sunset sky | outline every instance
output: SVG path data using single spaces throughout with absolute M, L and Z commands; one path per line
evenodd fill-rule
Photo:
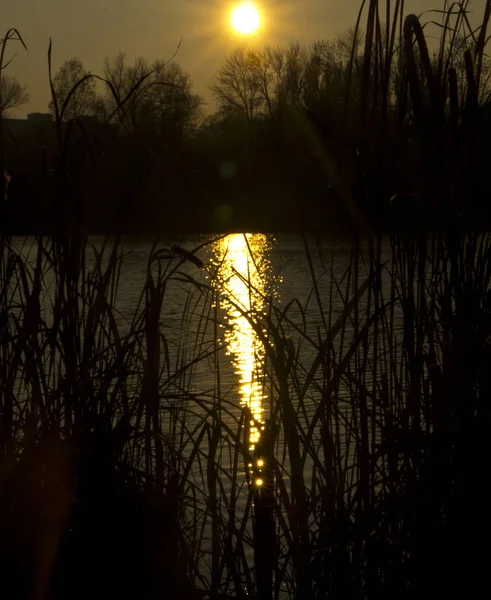
M 230 22 L 231 11 L 240 1 L 228 0 L 18 0 L 11 2 L 3 0 L 0 4 L 0 38 L 9 27 L 18 28 L 28 47 L 28 54 L 17 44 L 11 46 L 10 57 L 15 47 L 16 57 L 8 72 L 15 75 L 27 86 L 32 101 L 11 115 L 22 118 L 27 112 L 46 111 L 49 100 L 49 90 L 47 82 L 47 51 L 50 36 L 53 41 L 53 65 L 55 70 L 65 59 L 75 56 L 80 57 L 85 67 L 96 73 L 102 73 L 104 58 L 114 56 L 120 51 L 124 51 L 130 61 L 140 55 L 150 60 L 170 58 L 182 37 L 182 46 L 175 60 L 192 76 L 195 91 L 210 101 L 208 85 L 222 58 L 235 46 L 244 41 L 232 29 Z M 296 41 L 306 44 L 321 38 L 333 37 L 354 24 L 362 0 L 256 0 L 256 4 L 263 15 L 264 22 L 253 43 L 275 45 Z M 418 14 L 430 8 L 441 8 L 444 0 L 406 0 L 406 11 Z M 472 7 L 480 17 L 484 0 L 474 0 Z

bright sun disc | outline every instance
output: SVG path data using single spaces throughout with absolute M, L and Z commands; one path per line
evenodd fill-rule
M 260 22 L 260 17 L 256 8 L 251 4 L 242 4 L 233 11 L 232 18 L 232 25 L 237 32 L 244 34 L 250 34 L 255 32 L 259 28 Z

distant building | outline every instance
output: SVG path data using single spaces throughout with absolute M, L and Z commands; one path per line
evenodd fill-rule
M 5 118 L 2 121 L 4 135 L 9 135 L 17 139 L 42 128 L 43 129 L 49 126 L 53 121 L 51 114 L 47 113 L 29 113 L 27 119 Z
M 52 116 L 50 113 L 29 113 L 27 117 L 27 121 L 31 123 L 42 123 L 51 122 L 53 121 Z

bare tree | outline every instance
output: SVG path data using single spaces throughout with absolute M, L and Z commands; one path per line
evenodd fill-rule
M 9 76 L 2 72 L 0 80 L 0 114 L 27 103 L 29 100 L 29 96 L 24 85 L 23 87 L 14 76 Z
M 259 53 L 239 48 L 234 51 L 222 64 L 214 78 L 211 89 L 217 101 L 219 111 L 225 114 L 236 114 L 246 119 L 250 124 L 262 109 L 264 101 L 264 84 L 261 80 L 262 58 Z
M 176 62 L 168 63 L 158 60 L 151 64 L 144 58 L 137 58 L 133 65 L 125 65 L 125 55 L 120 53 L 114 59 L 105 61 L 105 77 L 112 85 L 116 98 L 112 94 L 105 97 L 106 113 L 115 115 L 115 119 L 129 130 L 149 130 L 164 135 L 171 128 L 181 130 L 196 123 L 203 100 L 200 96 L 192 92 L 192 83 L 190 78 Z M 131 100 L 118 110 L 118 106 L 129 96 L 132 91 Z
M 199 116 L 199 110 L 203 102 L 201 96 L 192 93 L 192 83 L 190 78 L 177 63 L 167 64 L 157 60 L 152 66 L 153 73 L 147 86 L 147 93 L 145 97 L 146 108 L 149 115 L 154 115 L 157 125 L 164 128 L 169 124 L 185 127 L 195 125 Z
M 318 62 L 320 69 L 320 87 L 325 98 L 332 105 L 340 105 L 344 103 L 348 82 L 351 76 L 350 87 L 350 93 L 352 97 L 359 93 L 359 86 L 362 68 L 362 58 L 361 54 L 363 38 L 360 32 L 356 35 L 356 31 L 352 27 L 342 35 L 333 40 L 324 40 L 314 43 L 311 52 Z
M 60 112 L 71 91 L 78 83 L 91 74 L 90 71 L 85 70 L 84 66 L 79 58 L 72 58 L 65 61 L 53 78 L 53 85 Z M 93 78 L 88 78 L 77 87 L 70 99 L 63 114 L 63 119 L 68 120 L 96 114 L 96 105 L 97 101 L 96 86 L 96 80 Z M 55 114 L 54 102 L 52 99 L 49 106 L 50 113 Z
M 141 99 L 142 87 L 145 80 L 149 76 L 150 68 L 146 59 L 140 57 L 136 59 L 133 65 L 129 65 L 125 64 L 125 54 L 121 52 L 113 59 L 105 58 L 104 75 L 106 80 L 110 82 L 113 91 L 104 97 L 104 102 L 106 115 L 119 124 L 127 129 L 136 129 L 138 125 L 138 107 Z M 129 98 L 128 102 L 125 101 Z
M 241 48 L 234 51 L 222 65 L 214 79 L 212 90 L 217 101 L 219 110 L 224 114 L 237 114 L 245 118 L 250 122 L 259 117 L 267 118 L 273 123 L 279 123 L 288 108 L 301 101 L 306 59 L 305 51 L 297 44 L 293 44 L 287 48 L 266 46 L 262 51 L 247 51 Z
M 291 44 L 288 48 L 278 47 L 273 48 L 267 47 L 262 51 L 258 65 L 258 74 L 261 87 L 261 94 L 267 109 L 268 115 L 272 121 L 279 122 L 287 110 L 301 102 L 306 61 L 306 55 L 304 49 L 298 44 Z

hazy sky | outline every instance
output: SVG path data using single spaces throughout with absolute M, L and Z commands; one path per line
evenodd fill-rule
M 230 28 L 230 12 L 241 0 L 0 0 L 0 39 L 7 29 L 13 27 L 18 29 L 26 42 L 29 53 L 25 52 L 18 43 L 10 47 L 9 57 L 15 52 L 16 58 L 8 70 L 27 86 L 31 97 L 31 102 L 11 115 L 22 118 L 28 112 L 46 112 L 49 99 L 49 88 L 47 80 L 47 52 L 50 36 L 53 41 L 53 66 L 55 70 L 66 59 L 75 56 L 80 57 L 86 68 L 102 75 L 104 57 L 113 57 L 120 51 L 125 52 L 129 60 L 141 55 L 150 61 L 169 58 L 174 52 L 182 36 L 182 46 L 175 60 L 192 76 L 195 91 L 210 99 L 208 88 L 211 77 L 227 52 L 241 41 Z M 256 43 L 274 45 L 296 41 L 308 43 L 320 38 L 332 37 L 354 24 L 362 0 L 255 0 L 265 19 Z M 430 8 L 441 8 L 444 0 L 406 0 L 406 12 L 420 13 Z M 480 16 L 485 0 L 474 0 L 472 5 L 475 12 Z

